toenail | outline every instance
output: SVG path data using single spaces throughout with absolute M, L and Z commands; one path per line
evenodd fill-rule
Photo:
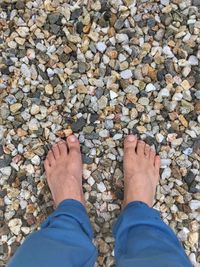
M 133 135 L 129 135 L 127 138 L 128 141 L 131 142 L 135 141 L 136 139 L 137 138 Z
M 74 135 L 72 135 L 68 137 L 68 140 L 71 142 L 76 142 L 77 139 L 76 138 Z

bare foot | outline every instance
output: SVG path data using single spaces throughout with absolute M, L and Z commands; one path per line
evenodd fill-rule
M 133 135 L 126 136 L 124 143 L 124 160 L 123 164 L 124 168 L 124 185 L 125 189 L 124 196 L 124 206 L 133 201 L 141 201 L 145 203 L 149 206 L 152 207 L 155 195 L 157 185 L 159 180 L 160 158 L 150 146 L 143 141 L 139 140 Z
M 66 199 L 74 199 L 79 201 L 84 205 L 84 198 L 82 188 L 82 162 L 80 150 L 80 145 L 78 139 L 73 134 L 67 138 L 66 143 L 65 141 L 61 141 L 53 145 L 52 149 L 48 153 L 47 157 L 44 163 L 45 168 L 47 177 L 48 184 L 50 188 L 53 198 L 55 202 L 56 206 L 62 201 Z

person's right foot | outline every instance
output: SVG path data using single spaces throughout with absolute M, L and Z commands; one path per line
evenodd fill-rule
M 124 143 L 124 159 L 123 163 L 124 169 L 124 200 L 123 205 L 124 207 L 129 203 L 133 201 L 141 201 L 145 203 L 149 206 L 152 207 L 156 190 L 157 185 L 159 180 L 160 158 L 150 146 L 143 141 L 139 140 L 133 135 L 126 136 Z

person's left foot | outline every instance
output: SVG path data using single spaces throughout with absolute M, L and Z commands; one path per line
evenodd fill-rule
M 46 160 L 45 159 L 44 165 L 47 177 L 48 184 L 50 188 L 53 198 L 55 202 L 56 206 L 61 202 L 66 199 L 74 199 L 79 201 L 83 204 L 85 204 L 84 199 L 82 187 L 82 161 L 81 157 L 79 140 L 73 134 L 67 138 L 66 143 L 65 141 L 61 141 L 53 145 L 52 149 L 48 153 Z

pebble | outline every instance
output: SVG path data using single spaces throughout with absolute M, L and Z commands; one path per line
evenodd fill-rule
M 183 99 L 183 94 L 181 93 L 175 93 L 172 98 L 172 100 L 177 101 L 181 101 L 182 97 Z
M 171 1 L 167 0 L 160 0 L 161 4 L 166 6 L 170 4 L 168 3 Z
M 99 132 L 99 136 L 105 138 L 105 137 L 109 137 L 109 131 L 105 129 L 103 130 L 102 130 Z
M 185 80 L 181 83 L 181 87 L 182 86 L 184 90 L 189 90 L 191 87 L 190 83 L 186 80 Z
M 52 95 L 53 93 L 53 86 L 51 84 L 47 84 L 45 87 L 45 91 L 47 95 Z
M 145 89 L 146 92 L 151 92 L 156 90 L 156 88 L 151 82 L 149 85 L 148 83 Z
M 40 107 L 38 105 L 34 104 L 33 104 L 30 110 L 31 115 L 35 115 L 39 113 L 40 111 Z
M 189 204 L 189 205 L 192 210 L 196 210 L 200 208 L 200 201 L 198 200 L 191 200 Z
M 163 170 L 161 177 L 163 179 L 168 179 L 171 175 L 171 168 L 167 167 Z
M 97 189 L 102 193 L 106 191 L 106 188 L 103 182 L 99 182 L 101 183 L 97 183 Z
M 0 171 L 3 175 L 10 176 L 12 171 L 11 167 L 7 166 L 9 167 L 6 167 L 0 168 Z
M 96 45 L 98 51 L 101 51 L 99 52 L 104 53 L 105 49 L 106 51 L 107 45 L 106 47 L 105 43 L 101 42 L 98 42 Z
M 11 105 L 17 102 L 16 97 L 13 95 L 8 95 L 5 99 L 7 103 L 11 104 Z
M 16 113 L 18 111 L 22 108 L 22 104 L 20 103 L 15 103 L 10 106 L 10 110 L 12 113 Z
M 148 106 L 149 104 L 149 99 L 146 97 L 142 97 L 141 98 L 140 97 L 138 101 L 141 105 L 145 106 Z
M 192 55 L 191 55 L 188 60 L 188 63 L 192 66 L 198 65 L 198 60 L 196 56 Z
M 164 136 L 162 134 L 158 133 L 156 135 L 156 139 L 158 143 L 162 143 L 163 139 L 164 141 Z
M 40 164 L 40 157 L 37 155 L 35 155 L 31 160 L 32 164 L 37 165 L 39 166 Z
M 112 100 L 118 97 L 118 94 L 115 92 L 111 90 L 110 91 L 110 96 L 111 100 Z
M 76 122 L 72 123 L 71 127 L 73 132 L 76 132 L 81 131 L 86 124 L 86 122 L 84 118 L 83 117 L 79 117 L 81 118 L 78 118 Z
M 31 77 L 31 73 L 29 68 L 26 64 L 22 64 L 21 67 L 21 71 L 22 75 L 26 77 L 26 78 L 30 78 Z
M 41 43 L 37 43 L 36 48 L 41 51 L 44 52 L 46 52 L 46 49 L 48 48 L 44 47 L 46 46 Z
M 13 218 L 15 219 L 11 219 L 8 223 L 8 226 L 12 232 L 13 233 L 16 235 L 19 235 L 21 229 L 22 223 L 21 219 L 17 218 Z
M 122 139 L 123 135 L 118 133 L 113 136 L 113 140 L 118 140 Z
M 132 73 L 131 70 L 127 70 L 129 69 L 122 71 L 120 74 L 122 79 L 130 79 L 132 77 Z
M 101 97 L 98 101 L 99 108 L 100 110 L 105 108 L 107 105 L 108 101 L 107 97 L 103 96 L 101 96 Z
M 170 47 L 168 46 L 164 46 L 163 49 L 163 53 L 169 58 L 173 58 L 174 56 L 174 54 L 172 52 Z

